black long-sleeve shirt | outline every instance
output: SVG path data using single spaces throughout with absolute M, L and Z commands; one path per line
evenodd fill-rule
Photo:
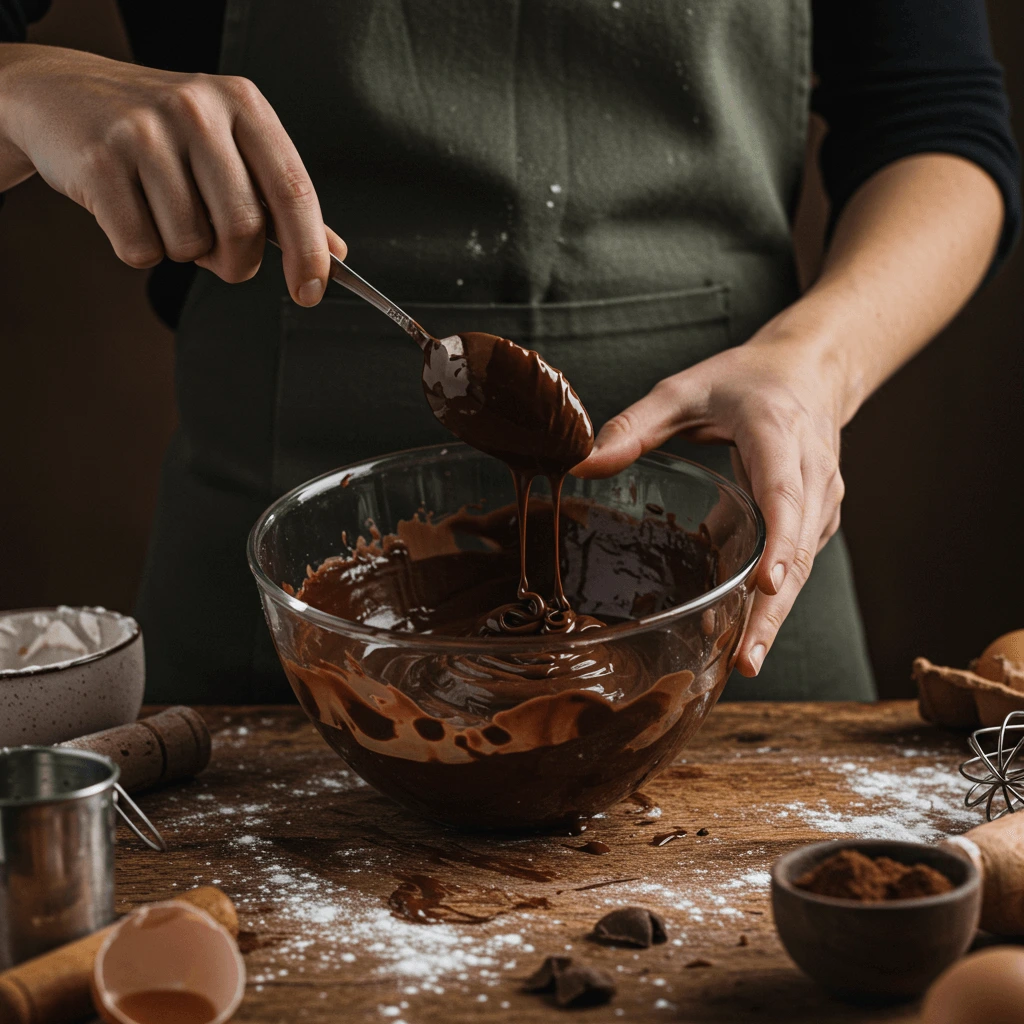
M 1011 251 L 1021 226 L 1020 156 L 1010 128 L 1009 103 L 1002 84 L 1002 71 L 992 52 L 984 0 L 862 0 L 856 3 L 813 0 L 813 60 L 818 82 L 812 97 L 812 108 L 823 116 L 829 127 L 820 155 L 823 180 L 831 202 L 833 222 L 857 188 L 882 167 L 906 156 L 927 152 L 952 153 L 974 162 L 991 176 L 1004 196 L 1004 225 L 990 275 Z M 226 0 L 118 0 L 136 60 L 143 65 L 179 71 L 216 71 Z M 175 326 L 195 266 L 163 262 L 151 277 L 150 296 L 160 317 Z M 0 41 L 24 41 L 27 26 L 44 15 L 51 0 L 0 0 Z

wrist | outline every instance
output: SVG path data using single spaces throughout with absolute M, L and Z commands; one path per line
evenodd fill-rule
M 19 118 L 23 90 L 22 85 L 27 70 L 31 76 L 31 68 L 42 52 L 53 48 L 21 43 L 0 43 L 0 192 L 8 189 L 29 177 L 36 171 L 20 139 Z
M 850 302 L 832 288 L 816 286 L 766 324 L 747 344 L 770 345 L 785 353 L 794 373 L 807 382 L 831 408 L 839 427 L 846 426 L 874 388 L 867 369 L 857 361 L 858 318 L 853 313 Z

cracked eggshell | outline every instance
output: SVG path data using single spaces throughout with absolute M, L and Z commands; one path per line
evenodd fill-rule
M 172 901 L 147 905 L 129 914 L 114 927 L 98 951 L 93 967 L 92 985 L 93 1001 L 97 1012 L 106 1024 L 142 1024 L 119 1008 L 119 1001 L 138 993 L 176 991 L 205 997 L 217 1014 L 205 1024 L 225 1024 L 234 1014 L 243 999 L 246 980 L 245 967 L 236 942 L 227 930 L 203 910 L 182 902 Z
M 1011 711 L 1024 710 L 1024 692 L 1001 682 L 992 681 L 970 670 L 935 665 L 925 658 L 917 658 L 914 663 L 912 675 L 918 686 L 919 710 L 923 718 L 938 725 L 950 728 L 975 729 L 981 726 L 1000 725 Z

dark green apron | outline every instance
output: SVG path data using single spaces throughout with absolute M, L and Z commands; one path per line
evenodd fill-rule
M 809 14 L 806 0 L 404 0 L 298 3 L 294 0 L 229 0 L 221 71 L 250 77 L 261 88 L 296 143 L 318 190 L 325 219 L 348 240 L 351 264 L 439 337 L 469 327 L 505 335 L 538 350 L 565 371 L 598 425 L 647 392 L 658 380 L 745 339 L 798 295 L 788 226 L 802 168 L 809 79 Z M 267 634 L 243 549 L 253 520 L 276 495 L 319 472 L 376 454 L 448 439 L 422 400 L 416 349 L 383 315 L 332 287 L 319 308 L 302 310 L 287 299 L 279 258 L 270 251 L 258 276 L 243 285 L 228 285 L 202 271 L 188 298 L 178 331 L 176 372 L 180 425 L 165 462 L 160 501 L 139 608 L 147 644 L 150 701 L 256 702 L 291 699 Z M 731 698 L 871 698 L 873 690 L 844 544 L 838 537 L 825 547 L 757 682 L 734 679 L 727 690 Z M 728 450 L 672 444 L 668 447 L 728 473 Z

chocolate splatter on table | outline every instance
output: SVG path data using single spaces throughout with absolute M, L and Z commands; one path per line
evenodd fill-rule
M 145 851 L 122 830 L 118 848 L 118 894 L 122 907 L 202 884 L 220 885 L 238 905 L 249 984 L 238 1022 L 355 1021 L 408 1024 L 436 1021 L 551 1021 L 579 1012 L 589 1021 L 685 1021 L 887 1022 L 916 1020 L 916 1007 L 862 1008 L 837 1002 L 800 974 L 782 949 L 772 926 L 768 870 L 776 856 L 800 843 L 845 836 L 935 839 L 942 833 L 963 831 L 981 819 L 961 806 L 965 786 L 955 771 L 965 749 L 964 738 L 924 724 L 910 701 L 877 704 L 724 704 L 715 709 L 683 757 L 636 796 L 591 821 L 583 836 L 492 837 L 457 832 L 414 818 L 361 782 L 323 742 L 298 708 L 201 708 L 214 734 L 213 763 L 199 779 L 140 798 L 171 846 L 164 856 Z M 548 954 L 580 958 L 613 974 L 619 991 L 606 1007 L 563 1011 L 520 987 Z M 602 914 L 623 905 L 643 905 L 665 917 L 669 942 L 644 950 L 606 947 L 586 937 Z M 579 850 L 588 840 L 604 843 L 611 852 L 594 857 Z M 658 847 L 651 839 L 676 829 L 680 836 Z

